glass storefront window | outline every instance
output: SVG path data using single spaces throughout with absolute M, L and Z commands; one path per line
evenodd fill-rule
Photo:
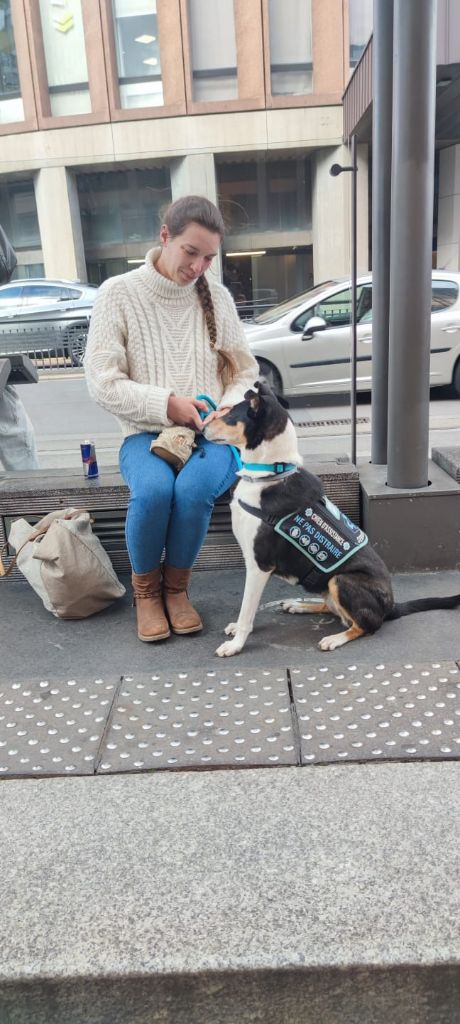
M 104 261 L 108 258 L 142 257 L 158 236 L 160 221 L 160 209 L 172 200 L 169 168 L 158 167 L 142 170 L 114 171 L 77 175 L 77 182 L 84 242 L 87 259 L 92 260 L 100 256 Z M 124 246 L 123 252 L 108 252 L 109 246 L 114 248 Z
M 24 120 L 24 111 L 19 79 L 16 55 L 16 51 L 11 12 L 11 0 L 0 0 L 0 124 L 10 123 Z
M 293 158 L 267 159 L 227 162 L 217 162 L 216 169 L 220 207 L 226 223 L 228 234 L 238 234 L 259 231 L 284 231 L 311 228 L 311 183 L 310 162 L 308 158 Z
M 15 249 L 41 249 L 41 244 L 35 197 L 34 185 L 32 180 L 4 182 L 0 183 L 0 222 L 12 244 Z
M 112 0 L 112 4 L 115 34 L 121 108 L 134 108 L 163 105 L 163 96 L 156 0 Z
M 365 48 L 372 33 L 373 23 L 373 0 L 349 0 L 349 26 L 350 48 L 350 67 L 354 67 L 360 59 L 362 53 Z
M 312 246 L 296 247 L 294 252 L 293 247 L 282 247 L 263 251 L 237 255 L 223 253 L 223 281 L 233 296 L 241 319 L 251 319 L 264 313 L 286 299 L 308 289 L 313 282 L 313 269 Z
M 27 264 L 18 264 L 12 276 L 12 280 L 20 279 L 41 278 L 45 276 L 44 271 L 44 264 L 40 262 L 41 263 Z
M 88 80 L 88 71 L 85 44 L 81 0 L 67 0 L 57 3 L 52 0 L 39 0 L 44 50 L 52 116 L 64 116 L 91 112 L 91 104 Z
M 313 87 L 312 39 L 311 14 L 311 0 L 269 0 L 269 33 L 270 45 L 271 89 L 272 95 L 288 95 L 293 96 L 311 94 Z
M 233 0 L 222 0 L 212 3 L 207 0 L 189 0 L 188 4 L 193 87 L 193 101 L 221 101 L 238 98 L 237 59 Z

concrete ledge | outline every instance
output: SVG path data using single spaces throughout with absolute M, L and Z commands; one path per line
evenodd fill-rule
M 381 556 L 391 571 L 398 572 L 455 569 L 460 566 L 460 485 L 435 463 L 430 461 L 429 466 L 430 486 L 417 489 L 389 488 L 386 483 L 387 467 L 364 463 L 359 465 L 362 500 L 362 525 L 375 549 Z
M 445 447 L 441 448 L 432 448 L 432 459 L 438 465 L 455 480 L 460 484 L 460 447 Z
M 234 1024 L 238 1022 L 325 1024 L 457 1024 L 460 993 L 460 943 L 459 932 L 460 766 L 441 763 L 267 770 L 9 782 L 0 787 L 0 814 L 6 825 L 0 843 L 2 870 L 0 885 L 0 1020 L 13 1024 L 151 1024 Z
M 6 540 L 12 519 L 24 516 L 32 523 L 54 509 L 70 506 L 87 509 L 95 517 L 94 530 L 107 552 L 117 573 L 130 570 L 125 541 L 124 528 L 129 492 L 116 466 L 102 470 L 99 478 L 93 481 L 86 481 L 81 468 L 69 470 L 44 470 L 31 473 L 0 473 L 0 548 Z M 199 570 L 221 568 L 238 568 L 244 565 L 240 549 L 232 534 L 229 506 L 229 491 L 216 501 L 206 541 L 194 567 Z M 305 461 L 308 469 L 322 478 L 326 494 L 353 520 L 359 524 L 360 512 L 359 477 L 355 466 L 339 457 L 325 461 Z M 8 579 L 21 579 L 19 570 L 15 569 Z

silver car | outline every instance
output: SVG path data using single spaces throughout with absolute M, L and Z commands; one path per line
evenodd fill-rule
M 86 340 L 93 303 L 98 289 L 93 286 L 76 281 L 39 279 L 16 280 L 0 287 L 0 357 L 13 353 L 25 353 L 38 361 L 63 359 L 75 366 L 81 365 L 86 345 Z
M 346 392 L 350 390 L 351 348 L 351 281 L 343 279 L 325 282 L 265 312 L 243 326 L 251 349 L 258 361 L 261 373 L 278 392 L 289 396 Z M 430 386 L 452 385 L 460 396 L 460 273 L 432 271 L 432 288 Z M 357 388 L 361 391 L 370 391 L 372 378 L 372 274 L 358 278 L 357 303 Z

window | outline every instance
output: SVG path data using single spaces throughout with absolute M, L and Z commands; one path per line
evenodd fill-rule
M 265 157 L 261 160 L 226 162 L 217 162 L 216 168 L 220 208 L 226 222 L 228 235 L 255 231 L 304 230 L 311 227 L 311 183 L 310 162 L 308 158 L 295 158 L 269 159 Z
M 292 326 L 293 331 L 303 331 L 308 320 L 314 316 L 320 317 L 326 321 L 328 327 L 337 327 L 348 326 L 351 322 L 351 287 L 337 292 L 305 310 L 295 321 Z M 357 293 L 357 323 L 368 318 L 372 300 L 372 291 L 371 286 L 358 286 Z
M 233 0 L 215 0 L 211 3 L 207 0 L 189 0 L 188 4 L 191 50 L 193 89 L 193 101 L 221 101 L 238 98 L 237 64 L 236 43 Z
M 66 289 L 63 289 L 59 286 L 43 283 L 37 284 L 25 284 L 23 288 L 23 301 L 24 305 L 48 305 L 51 303 L 56 303 L 67 297 L 65 296 Z
M 156 0 L 112 0 L 112 4 L 115 34 L 121 108 L 134 108 L 163 105 L 163 96 Z
M 456 303 L 458 296 L 458 288 L 454 281 L 443 281 L 437 280 L 432 282 L 432 301 L 431 312 L 439 312 L 445 310 Z
M 372 33 L 373 23 L 373 0 L 349 0 L 349 25 L 350 47 L 350 67 L 354 67 L 358 62 L 364 49 Z
M 49 0 L 39 0 L 43 41 L 52 116 L 61 116 L 91 112 L 91 104 L 88 81 L 88 73 L 81 4 L 81 0 L 66 0 L 66 4 L 53 2 Z
M 10 123 L 24 120 L 24 110 L 21 95 L 11 12 L 11 0 L 0 0 L 0 123 Z
M 20 263 L 16 268 L 13 275 L 13 280 L 20 279 L 36 278 L 44 276 L 44 263 L 28 264 L 24 264 Z
M 312 41 L 311 16 L 311 0 L 269 0 L 269 33 L 270 45 L 271 89 L 272 95 L 288 95 L 293 96 L 311 94 L 313 87 Z
M 160 223 L 160 210 L 171 200 L 171 193 L 169 169 L 162 167 L 148 169 L 81 174 L 77 175 L 77 183 L 84 243 L 87 256 L 91 252 L 91 260 L 101 257 L 106 260 L 109 255 L 115 258 L 144 256 L 148 245 L 153 245 L 158 235 Z M 121 251 L 106 252 L 111 247 L 123 246 Z
M 330 327 L 350 325 L 351 321 L 351 305 L 352 297 L 351 288 L 348 288 L 343 291 L 336 293 L 314 306 L 311 315 L 322 317 Z M 369 300 L 371 304 L 371 288 L 364 289 L 361 285 L 357 290 L 357 323 L 363 314 L 369 310 Z M 361 311 L 361 304 L 364 290 L 366 291 L 366 299 L 363 303 L 363 311 Z
M 22 286 L 8 286 L 0 288 L 0 308 L 17 306 L 21 303 L 22 293 Z
M 35 198 L 33 180 L 4 182 L 0 184 L 0 221 L 11 243 L 16 250 L 27 249 L 40 249 L 41 244 Z

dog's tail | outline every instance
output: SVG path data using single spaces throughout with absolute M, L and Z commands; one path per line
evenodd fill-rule
M 460 605 L 460 594 L 447 597 L 440 597 L 424 598 L 400 603 L 396 603 L 391 611 L 386 617 L 387 620 L 394 620 L 415 613 L 438 609 L 452 609 Z

